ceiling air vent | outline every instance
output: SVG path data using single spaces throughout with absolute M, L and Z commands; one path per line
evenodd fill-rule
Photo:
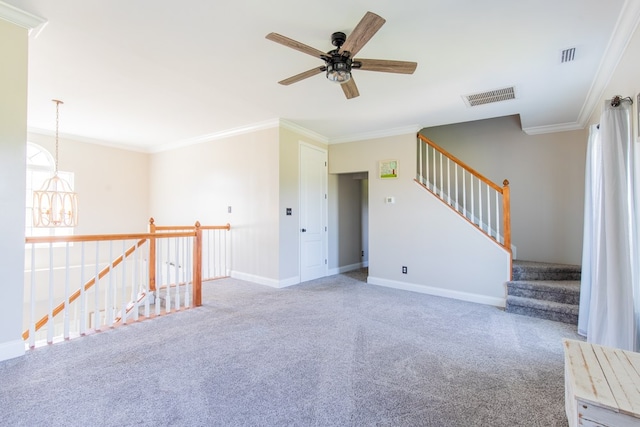
M 463 96 L 466 104 L 471 107 L 485 104 L 498 102 L 508 100 L 515 99 L 515 87 L 508 87 L 501 89 L 493 90 L 475 94 Z
M 575 58 L 575 54 L 576 48 L 570 48 L 563 50 L 561 53 L 561 63 L 572 62 Z

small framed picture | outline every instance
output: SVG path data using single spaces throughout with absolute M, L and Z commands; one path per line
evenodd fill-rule
M 379 162 L 379 177 L 382 179 L 394 179 L 398 177 L 398 160 L 383 160 Z

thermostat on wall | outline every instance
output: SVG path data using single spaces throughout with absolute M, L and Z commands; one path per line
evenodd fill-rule
M 385 199 L 385 203 L 390 204 L 394 204 L 395 202 L 395 198 L 393 197 L 386 197 Z

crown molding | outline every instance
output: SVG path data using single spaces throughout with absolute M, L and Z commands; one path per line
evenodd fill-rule
M 584 125 L 578 122 L 573 122 L 569 123 L 562 123 L 558 124 L 541 126 L 533 127 L 522 128 L 523 132 L 529 135 L 535 135 L 553 133 L 580 130 L 584 129 Z
M 329 142 L 329 138 L 316 132 L 303 127 L 299 125 L 284 119 L 280 119 L 280 124 L 282 127 L 313 139 L 323 143 L 328 144 Z
M 276 127 L 280 125 L 279 119 L 272 119 L 251 124 L 237 127 L 192 138 L 182 140 L 160 145 L 156 147 L 150 147 L 149 152 L 153 153 L 172 150 L 188 146 L 212 141 L 231 137 L 243 134 Z
M 151 152 L 147 148 L 132 144 L 120 144 L 102 140 L 66 133 L 59 133 L 59 138 L 84 143 L 103 146 L 118 149 L 143 153 L 147 153 Z M 27 130 L 28 134 L 27 139 L 29 139 L 31 135 L 51 137 L 55 139 L 55 132 L 50 130 L 38 128 L 30 127 Z
M 329 144 L 336 144 L 352 142 L 387 137 L 410 134 L 415 134 L 425 126 L 415 125 L 410 125 L 408 126 L 401 127 L 356 134 L 330 139 Z
M 640 22 L 640 1 L 634 0 L 626 0 L 619 15 L 617 22 L 602 59 L 577 120 L 581 128 L 585 127 L 590 117 L 595 109 L 605 97 L 604 93 Z
M 27 29 L 30 35 L 36 37 L 46 25 L 48 21 L 45 19 L 8 4 L 0 1 L 0 18 L 16 25 Z

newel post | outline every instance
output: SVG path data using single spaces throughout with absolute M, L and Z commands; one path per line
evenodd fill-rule
M 511 233 L 510 210 L 510 191 L 509 182 L 506 178 L 503 182 L 502 194 L 503 196 L 503 211 L 504 233 L 504 244 L 505 248 L 511 251 Z
M 149 292 L 155 292 L 156 288 L 156 240 L 154 236 L 149 239 L 149 263 L 148 267 L 149 277 Z M 149 234 L 155 234 L 156 228 L 153 217 L 149 219 Z
M 194 254 L 193 265 L 193 290 L 192 295 L 193 299 L 192 304 L 195 308 L 202 305 L 202 234 L 201 225 L 198 220 L 195 224 L 195 232 L 193 254 Z

